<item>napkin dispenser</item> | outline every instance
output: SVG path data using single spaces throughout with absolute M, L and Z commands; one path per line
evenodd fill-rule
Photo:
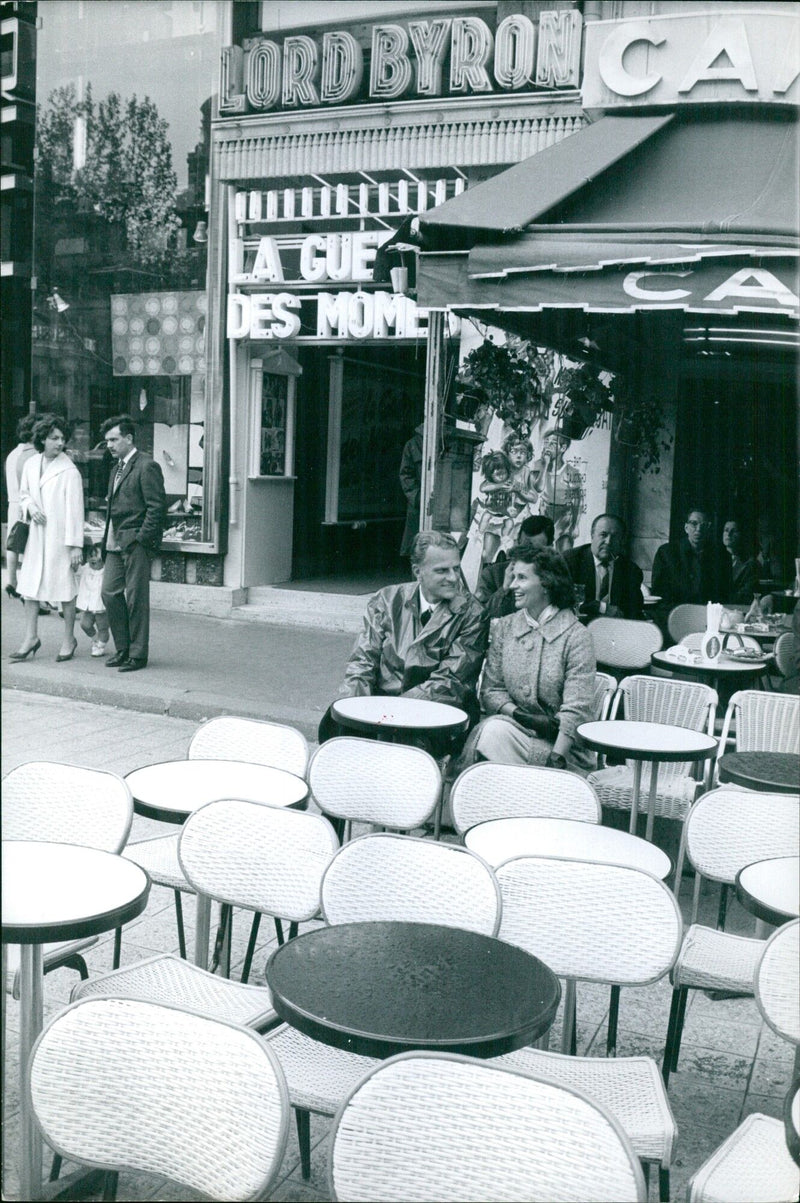
M 724 608 L 722 604 L 707 602 L 706 629 L 701 644 L 701 651 L 704 659 L 714 662 L 718 660 L 723 647 L 720 629 Z

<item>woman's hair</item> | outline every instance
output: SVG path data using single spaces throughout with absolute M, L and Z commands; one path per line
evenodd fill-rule
M 512 466 L 507 456 L 501 451 L 496 451 L 488 454 L 483 457 L 481 465 L 484 477 L 493 483 L 495 475 L 498 469 L 505 469 L 506 473 L 511 476 L 513 472 Z
M 29 413 L 22 417 L 17 424 L 16 431 L 18 442 L 26 443 L 30 441 L 33 429 L 37 421 L 39 420 L 37 415 Z
M 527 463 L 533 458 L 533 447 L 529 440 L 517 433 L 513 433 L 504 440 L 502 450 L 508 456 L 512 448 L 519 446 L 524 447 Z
M 68 442 L 72 431 L 72 425 L 59 415 L 50 413 L 42 416 L 35 422 L 31 436 L 35 449 L 39 452 L 43 451 L 46 438 L 56 429 L 62 432 L 65 442 Z
M 552 548 L 528 547 L 514 548 L 509 555 L 510 561 L 530 564 L 538 577 L 550 603 L 560 609 L 570 609 L 574 602 L 574 586 L 566 563 L 562 556 Z

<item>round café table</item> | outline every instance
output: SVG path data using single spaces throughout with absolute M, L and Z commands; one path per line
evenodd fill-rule
M 331 706 L 331 716 L 343 729 L 389 742 L 413 744 L 426 750 L 439 759 L 448 752 L 450 742 L 454 737 L 465 733 L 469 725 L 469 716 L 464 710 L 449 704 L 414 698 L 368 695 L 338 699 Z M 434 817 L 434 838 L 439 839 L 441 825 L 441 802 Z
M 742 905 L 762 923 L 773 925 L 780 925 L 800 915 L 800 856 L 788 856 L 758 861 L 744 867 L 737 874 L 735 881 L 736 895 Z
M 468 829 L 464 837 L 465 846 L 488 862 L 495 870 L 506 860 L 519 856 L 560 857 L 619 865 L 644 870 L 663 880 L 668 876 L 672 868 L 670 857 L 654 844 L 625 832 L 591 823 L 547 817 L 518 817 L 494 819 L 482 822 Z
M 800 1167 L 800 1082 L 796 1078 L 785 1097 L 783 1116 L 787 1146 L 792 1157 L 796 1164 Z
M 750 684 L 765 674 L 770 657 L 766 652 L 761 660 L 749 662 L 735 659 L 722 652 L 718 659 L 706 659 L 698 652 L 693 652 L 681 645 L 676 646 L 651 653 L 651 664 L 669 671 L 679 676 L 710 684 L 718 693 L 721 684 L 726 683 L 734 688 Z
M 622 753 L 625 757 L 634 761 L 633 793 L 629 831 L 635 835 L 640 798 L 642 762 L 647 761 L 652 763 L 648 804 L 646 839 L 652 839 L 659 763 L 697 761 L 709 759 L 716 749 L 718 740 L 704 733 L 675 725 L 627 720 L 607 720 L 585 723 L 578 726 L 577 733 L 590 748 L 600 751 Z
M 495 938 L 453 927 L 405 922 L 360 922 L 316 928 L 275 949 L 265 969 L 276 1012 L 291 1025 L 312 1038 L 355 1053 L 383 1058 L 405 1051 L 422 1049 L 448 1051 L 487 1059 L 531 1044 L 549 1029 L 556 1013 L 561 993 L 558 979 L 544 963 L 520 948 Z
M 749 751 L 747 752 L 727 753 L 720 757 L 718 764 L 720 783 L 731 782 L 753 790 L 766 792 L 800 794 L 800 755 L 793 753 L 784 753 L 765 751 Z
M 306 808 L 309 787 L 303 779 L 283 769 L 242 761 L 210 759 L 182 759 L 151 764 L 128 773 L 124 778 L 133 796 L 134 812 L 149 818 L 180 825 L 197 809 L 212 801 L 233 798 L 264 803 L 279 807 Z M 198 893 L 196 902 L 195 964 L 207 968 L 211 905 L 211 899 Z
M 6 976 L 5 943 L 21 945 L 20 980 L 20 1048 L 21 1198 L 31 1200 L 41 1197 L 41 1143 L 28 1100 L 27 1075 L 31 1050 L 43 1026 L 43 970 L 42 947 L 47 942 L 79 939 L 115 929 L 142 913 L 147 903 L 151 881 L 139 865 L 118 855 L 77 845 L 28 841 L 2 841 L 2 890 L 3 990 Z

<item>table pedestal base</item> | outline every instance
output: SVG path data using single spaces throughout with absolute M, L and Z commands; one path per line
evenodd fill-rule
M 41 1192 L 42 1145 L 28 1099 L 27 1086 L 28 1066 L 33 1046 L 43 1027 L 43 963 L 42 946 L 37 944 L 22 944 L 20 959 L 20 1059 L 19 1063 L 20 1101 L 20 1137 L 22 1156 L 20 1175 L 21 1197 L 28 1200 L 39 1199 Z M 5 980 L 1 985 L 5 991 Z

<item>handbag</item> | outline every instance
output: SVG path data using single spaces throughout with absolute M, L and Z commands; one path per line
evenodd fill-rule
M 12 525 L 8 533 L 6 547 L 7 551 L 19 554 L 23 553 L 27 543 L 29 531 L 29 523 L 19 520 Z

